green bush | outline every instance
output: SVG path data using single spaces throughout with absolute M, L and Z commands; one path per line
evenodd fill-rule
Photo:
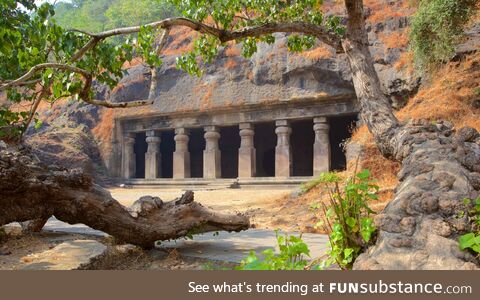
M 464 27 L 467 23 L 475 10 L 479 0 L 421 0 L 412 21 L 410 37 L 411 45 L 414 55 L 414 61 L 417 68 L 424 72 L 430 69 L 440 63 L 451 59 L 455 51 L 455 46 L 464 35 Z
M 306 243 L 302 240 L 301 235 L 298 237 L 291 235 L 279 235 L 277 230 L 276 235 L 277 243 L 280 251 L 277 255 L 273 249 L 267 249 L 262 252 L 264 258 L 260 259 L 253 250 L 241 263 L 236 269 L 239 270 L 302 270 L 309 264 L 305 257 L 310 257 L 310 252 Z
M 327 232 L 329 232 L 329 239 L 330 249 L 327 253 L 329 258 L 323 261 L 321 265 L 322 268 L 327 268 L 336 263 L 341 269 L 351 269 L 355 260 L 369 245 L 373 243 L 376 231 L 371 214 L 375 214 L 368 206 L 369 201 L 378 199 L 377 193 L 380 188 L 371 182 L 371 176 L 369 170 L 364 170 L 347 179 L 342 185 L 342 179 L 335 173 L 323 173 L 321 176 L 322 185 L 328 191 L 329 199 L 329 206 L 322 202 L 316 207 L 323 211 L 324 217 L 322 221 L 316 224 L 316 228 L 320 226 Z
M 480 255 L 480 197 L 474 201 L 467 199 L 464 200 L 464 204 L 472 209 L 468 209 L 466 212 L 468 216 L 473 223 L 475 231 L 462 235 L 459 239 L 459 245 L 462 250 L 470 250 L 477 254 L 478 258 Z M 462 213 L 465 215 L 465 212 Z

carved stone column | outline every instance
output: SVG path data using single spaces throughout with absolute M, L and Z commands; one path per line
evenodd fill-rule
M 147 150 L 145 154 L 145 179 L 153 179 L 157 178 L 161 176 L 161 158 L 160 145 L 161 139 L 155 131 L 146 131 L 146 141 L 148 145 Z
M 204 178 L 221 178 L 221 154 L 218 141 L 219 141 L 220 135 L 216 126 L 205 126 L 205 132 L 204 137 L 206 141 L 206 148 L 203 155 L 204 161 Z
M 239 125 L 240 130 L 241 144 L 239 149 L 238 172 L 238 176 L 242 178 L 250 178 L 255 176 L 256 172 L 256 151 L 254 147 L 254 131 L 252 123 L 243 123 Z
M 279 120 L 275 122 L 277 127 L 275 131 L 277 135 L 277 145 L 275 151 L 275 177 L 289 177 L 291 174 L 292 165 L 291 160 L 291 155 L 290 136 L 292 131 L 289 125 L 287 120 Z
M 123 144 L 123 177 L 126 179 L 133 178 L 135 177 L 136 169 L 136 159 L 134 149 L 135 139 L 135 135 L 131 133 L 130 133 L 123 137 L 124 146 Z
M 316 176 L 323 172 L 327 172 L 330 171 L 330 159 L 331 154 L 329 136 L 329 125 L 325 117 L 318 117 L 314 119 L 314 130 L 315 134 L 314 149 L 314 164 L 313 168 L 314 172 L 314 176 Z
M 176 128 L 175 131 L 175 135 L 174 139 L 176 143 L 175 151 L 173 154 L 173 178 L 176 179 L 190 178 L 191 175 L 190 170 L 190 154 L 188 148 L 189 137 L 185 128 Z

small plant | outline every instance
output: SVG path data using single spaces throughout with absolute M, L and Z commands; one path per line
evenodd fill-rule
M 474 93 L 476 96 L 480 96 L 480 87 L 476 87 L 475 89 L 474 87 Z
M 235 269 L 240 270 L 302 270 L 309 264 L 305 257 L 310 257 L 310 251 L 306 243 L 302 240 L 301 235 L 299 237 L 292 235 L 279 235 L 278 231 L 276 231 L 276 238 L 280 253 L 276 254 L 273 248 L 262 251 L 264 258 L 260 259 L 253 250 L 246 258 L 242 260 L 240 265 Z
M 315 187 L 321 183 L 321 178 L 319 177 L 317 178 L 315 178 L 307 182 L 303 183 L 300 187 L 300 189 L 303 194 L 308 192 Z
M 352 177 L 346 180 L 343 186 L 341 186 L 342 178 L 335 173 L 325 173 L 321 174 L 321 180 L 328 193 L 329 199 L 329 206 L 322 202 L 319 208 L 324 212 L 324 217 L 322 221 L 316 224 L 316 227 L 322 226 L 325 231 L 329 233 L 329 239 L 330 249 L 327 253 L 329 257 L 321 263 L 321 268 L 327 268 L 336 263 L 341 269 L 351 269 L 356 258 L 373 242 L 376 230 L 371 215 L 375 213 L 368 206 L 369 201 L 378 199 L 377 193 L 380 187 L 371 183 L 371 176 L 369 170 L 363 170 Z
M 480 255 L 480 197 L 473 201 L 470 199 L 464 199 L 464 204 L 472 208 L 463 213 L 462 211 L 462 215 L 467 214 L 473 223 L 476 232 L 471 232 L 460 236 L 459 241 L 459 245 L 462 250 L 470 250 L 477 254 L 478 258 Z

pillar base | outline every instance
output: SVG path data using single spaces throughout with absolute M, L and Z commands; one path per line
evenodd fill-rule
M 221 154 L 220 150 L 216 150 L 212 151 L 204 151 L 204 162 L 203 160 L 204 166 L 204 178 L 212 179 L 221 178 Z
M 239 158 L 238 177 L 243 178 L 250 178 L 255 176 L 256 174 L 256 168 L 255 164 L 256 160 L 256 152 L 254 148 L 248 148 L 244 149 L 240 148 L 239 151 Z
M 291 150 L 289 146 L 284 146 L 278 147 L 277 145 L 275 153 L 275 177 L 289 177 L 291 173 Z

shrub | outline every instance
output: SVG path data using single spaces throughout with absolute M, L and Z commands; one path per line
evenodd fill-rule
M 415 65 L 422 71 L 426 71 L 439 63 L 450 59 L 455 52 L 455 46 L 464 35 L 464 27 L 467 23 L 475 10 L 479 0 L 421 0 L 417 11 L 412 21 L 410 39 L 413 52 Z
M 369 170 L 364 170 L 347 179 L 341 187 L 342 179 L 335 173 L 323 173 L 321 176 L 322 185 L 327 189 L 329 197 L 329 206 L 321 202 L 318 208 L 322 210 L 324 214 L 324 219 L 315 226 L 322 226 L 325 231 L 329 233 L 329 239 L 330 249 L 327 253 L 329 258 L 322 262 L 321 268 L 326 268 L 336 263 L 341 269 L 351 269 L 355 260 L 369 245 L 373 243 L 376 231 L 371 214 L 375 214 L 368 206 L 369 201 L 378 199 L 377 194 L 379 187 L 371 183 L 371 176 Z
M 277 255 L 273 249 L 268 249 L 263 251 L 263 259 L 259 258 L 253 250 L 247 257 L 241 261 L 241 264 L 235 269 L 240 270 L 302 270 L 309 264 L 305 257 L 310 257 L 310 252 L 306 243 L 302 240 L 301 235 L 299 237 L 292 235 L 279 235 L 277 230 L 276 233 L 276 237 L 278 246 L 280 251 Z
M 462 235 L 459 239 L 459 245 L 462 250 L 470 250 L 477 254 L 477 258 L 480 257 L 480 196 L 474 201 L 465 198 L 464 203 L 465 205 L 472 208 L 466 211 L 468 216 L 473 223 L 474 228 L 474 232 L 472 232 Z M 465 212 L 462 213 L 464 216 Z

